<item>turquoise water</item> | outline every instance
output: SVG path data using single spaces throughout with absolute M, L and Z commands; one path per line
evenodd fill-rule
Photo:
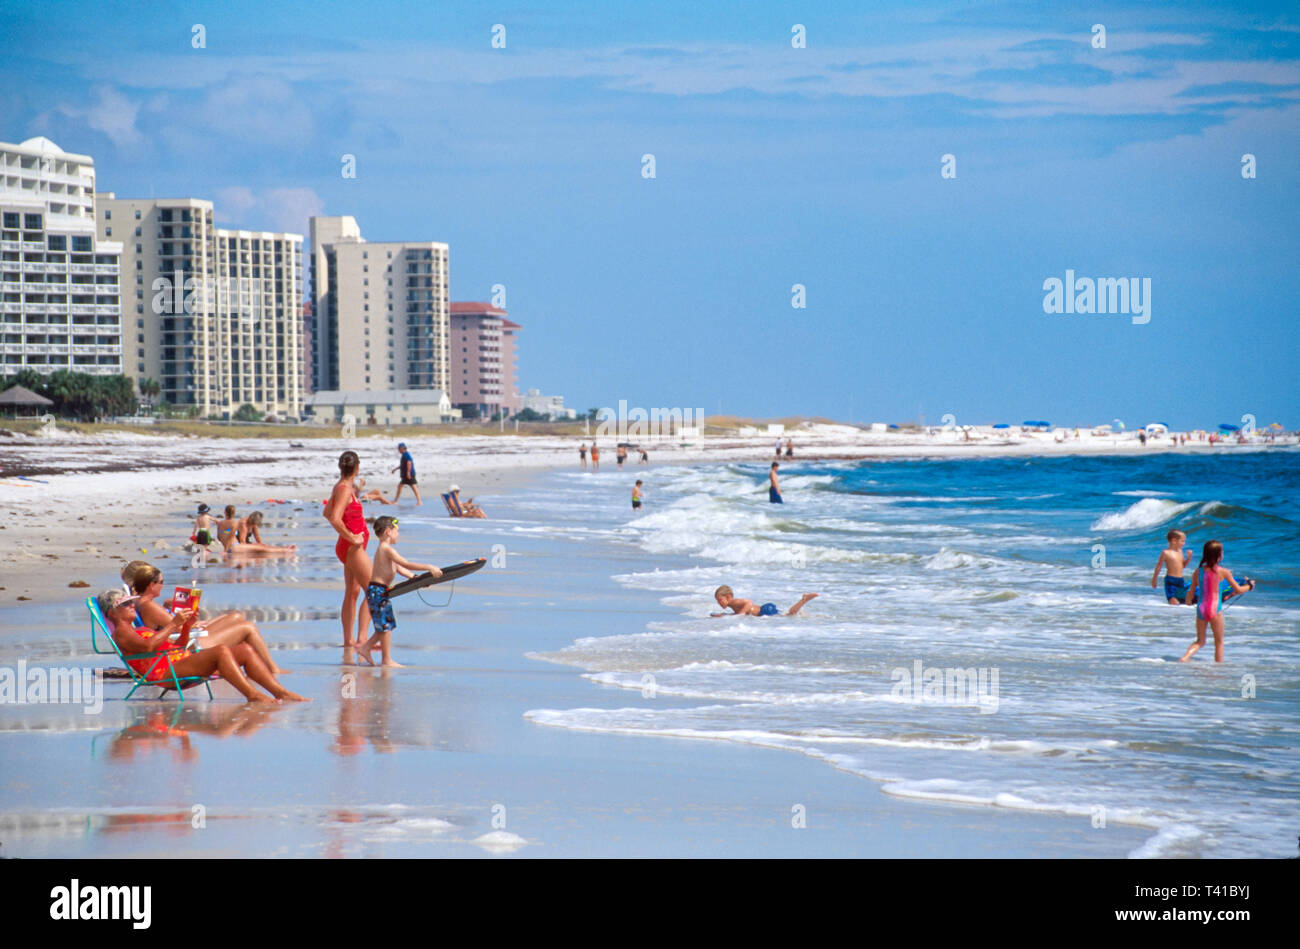
M 910 460 L 784 466 L 785 505 L 767 503 L 766 464 L 650 468 L 548 477 L 529 504 L 560 512 L 551 533 L 560 545 L 600 536 L 651 555 L 656 568 L 613 575 L 625 587 L 654 591 L 681 617 L 652 623 L 624 617 L 604 635 L 586 637 L 538 657 L 573 665 L 600 686 L 678 699 L 673 704 L 531 710 L 532 722 L 574 729 L 738 741 L 787 748 L 881 783 L 894 796 L 1055 813 L 1097 828 L 1131 824 L 1151 831 L 1138 856 L 1289 856 L 1295 852 L 1300 661 L 1300 452 L 1224 450 L 1213 454 L 1038 459 Z M 1259 588 L 1226 610 L 1226 662 L 1215 664 L 1211 642 L 1188 665 L 1176 662 L 1194 638 L 1194 608 L 1168 606 L 1149 581 L 1168 528 L 1184 529 L 1195 552 L 1206 539 L 1222 540 L 1229 569 L 1258 578 Z M 787 607 L 806 591 L 821 594 L 799 616 L 710 618 L 713 588 L 724 582 L 746 597 Z M 645 479 L 646 509 L 633 517 L 627 495 L 636 476 Z

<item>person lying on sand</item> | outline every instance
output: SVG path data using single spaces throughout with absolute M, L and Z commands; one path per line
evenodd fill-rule
M 184 629 L 186 637 L 206 634 L 201 648 L 210 648 L 215 645 L 223 644 L 233 647 L 248 642 L 273 676 L 287 672 L 275 663 L 257 627 L 238 612 L 229 612 L 196 626 L 196 615 Z M 157 631 L 166 627 L 179 613 L 174 614 L 157 601 L 163 590 L 162 572 L 155 566 L 144 564 L 133 573 L 132 588 L 136 602 L 136 611 L 145 627 Z
M 116 588 L 99 594 L 98 603 L 108 625 L 110 634 L 124 655 L 144 656 L 128 661 L 132 668 L 152 682 L 166 682 L 173 670 L 177 676 L 203 678 L 216 674 L 227 681 L 250 702 L 311 701 L 284 688 L 246 642 L 233 647 L 221 644 L 198 651 L 188 645 L 189 635 L 184 628 L 194 617 L 193 611 L 180 611 L 161 631 L 134 627 L 135 601 Z M 252 686 L 254 682 L 266 689 L 271 698 L 261 694 Z M 171 645 L 167 638 L 174 633 L 179 633 L 176 643 Z M 153 654 L 156 650 L 162 654 L 161 662 Z
M 714 592 L 715 600 L 723 610 L 730 610 L 737 615 L 764 616 L 779 615 L 779 608 L 773 603 L 766 603 L 760 606 L 755 605 L 751 600 L 736 597 L 729 586 L 723 585 Z M 814 593 L 806 594 L 783 615 L 790 616 L 796 615 L 805 604 L 820 594 Z M 713 617 L 727 616 L 726 612 L 709 614 Z
M 226 511 L 227 518 L 219 523 L 219 535 L 224 525 L 230 524 L 232 529 L 231 533 L 222 535 L 222 543 L 229 554 L 277 554 L 292 553 L 296 551 L 296 545 L 278 546 L 264 544 L 260 536 L 260 527 L 263 522 L 263 516 L 260 511 L 255 511 L 244 518 L 234 518 L 234 506 L 227 506 Z

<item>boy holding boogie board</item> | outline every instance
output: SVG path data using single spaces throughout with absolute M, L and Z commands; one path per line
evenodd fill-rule
M 382 666 L 402 667 L 391 658 L 391 633 L 396 624 L 389 595 L 389 588 L 397 572 L 408 578 L 415 577 L 415 571 L 425 571 L 436 577 L 441 576 L 441 569 L 435 566 L 410 562 L 397 553 L 394 546 L 399 538 L 398 519 L 390 516 L 382 516 L 375 519 L 373 526 L 379 545 L 374 557 L 371 579 L 366 589 L 366 596 L 374 626 L 374 634 L 358 648 L 358 657 L 373 665 L 373 660 L 370 654 L 377 645 L 381 648 Z

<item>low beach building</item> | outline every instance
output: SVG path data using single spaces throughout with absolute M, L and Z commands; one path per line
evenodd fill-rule
M 342 424 L 349 415 L 357 426 L 432 425 L 454 421 L 460 418 L 461 412 L 454 408 L 447 392 L 435 389 L 408 389 L 402 390 L 341 391 L 333 390 L 316 392 L 308 397 L 304 409 L 304 418 L 311 421 Z
M 122 240 L 124 351 L 121 370 L 136 379 L 154 378 L 161 385 L 161 399 L 175 407 L 194 407 L 201 416 L 225 415 L 248 403 L 263 412 L 297 417 L 302 409 L 302 236 L 298 234 L 217 228 L 212 201 L 192 198 L 160 199 L 119 199 L 110 191 L 95 198 L 95 221 L 100 237 Z
M 0 318 L 0 375 L 12 375 L 24 368 L 47 374 L 60 369 L 109 376 L 123 371 L 119 285 L 122 243 L 96 236 L 94 213 L 95 173 L 91 156 L 65 152 L 49 139 L 37 136 L 18 144 L 0 143 Z

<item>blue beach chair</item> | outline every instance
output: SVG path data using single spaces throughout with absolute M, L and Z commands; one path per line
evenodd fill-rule
M 160 662 L 165 661 L 161 653 L 157 652 L 128 656 L 124 655 L 110 633 L 108 623 L 94 597 L 85 600 L 91 617 L 92 649 L 96 654 L 117 655 L 129 673 L 134 685 L 124 698 L 129 700 L 136 690 L 142 687 L 158 687 L 161 691 L 157 698 L 161 699 L 170 690 L 176 690 L 180 702 L 184 702 L 184 690 L 201 684 L 206 687 L 209 699 L 213 699 L 209 678 L 198 676 L 180 676 L 169 666 L 169 678 L 153 681 L 148 681 L 147 674 Z M 153 657 L 156 661 L 150 664 L 148 672 L 141 674 L 127 660 L 139 660 Z M 101 648 L 98 642 L 98 634 L 102 634 L 111 648 L 107 649 Z
M 444 493 L 441 496 L 447 509 L 449 516 L 458 518 L 467 516 L 461 506 L 458 496 L 450 493 Z

